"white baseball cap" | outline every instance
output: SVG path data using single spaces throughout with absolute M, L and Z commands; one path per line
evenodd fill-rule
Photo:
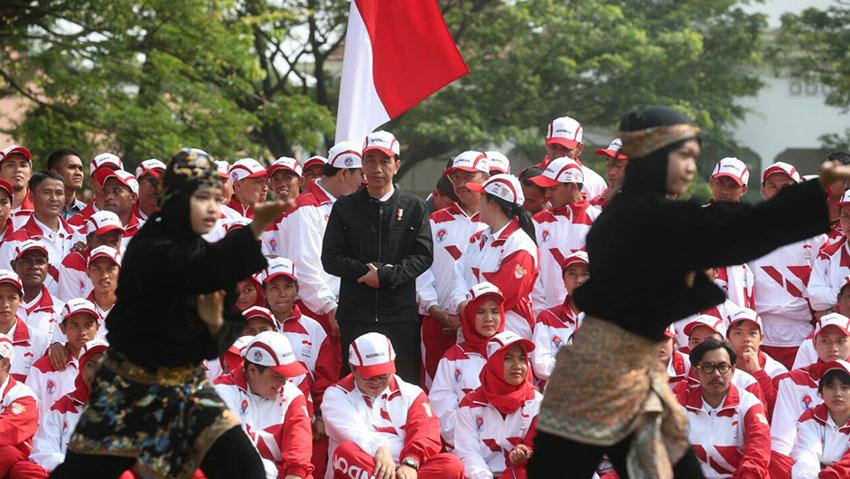
M 749 308 L 742 308 L 737 311 L 731 316 L 729 325 L 728 329 L 731 330 L 734 325 L 742 321 L 748 321 L 753 323 L 757 325 L 760 331 L 762 328 L 762 321 L 760 317 L 757 312 Z
M 510 331 L 504 331 L 493 336 L 487 343 L 487 357 L 490 358 L 499 351 L 507 348 L 516 343 L 522 345 L 528 354 L 536 348 L 533 342 L 519 336 L 515 333 Z
M 835 370 L 840 370 L 850 374 L 850 362 L 843 360 L 837 360 L 829 361 L 823 364 L 821 371 L 821 379 L 827 372 Z
M 619 138 L 614 138 L 609 144 L 607 148 L 600 148 L 595 150 L 594 153 L 599 156 L 604 156 L 612 159 L 621 160 L 626 160 L 629 158 L 620 152 L 622 145 L 622 140 Z
M 764 183 L 769 176 L 776 173 L 783 173 L 791 177 L 795 182 L 800 183 L 801 181 L 801 177 L 799 173 L 795 167 L 787 163 L 783 162 L 776 162 L 764 170 L 762 177 L 762 183 Z
M 214 163 L 216 165 L 217 175 L 224 180 L 229 179 L 230 163 L 224 160 L 215 160 Z
M 14 361 L 14 349 L 12 339 L 8 335 L 0 333 L 0 357 L 8 359 L 11 365 Z
M 71 316 L 76 314 L 83 313 L 87 314 L 99 321 L 102 319 L 95 306 L 92 302 L 84 298 L 74 298 L 65 303 L 60 318 L 60 323 L 62 323 Z
M 369 151 L 376 150 L 381 151 L 391 157 L 399 156 L 400 152 L 400 146 L 395 136 L 389 132 L 381 130 L 370 133 L 367 137 L 366 137 L 362 151 L 363 156 Z
M 94 213 L 86 219 L 86 234 L 92 234 L 101 235 L 116 230 L 123 230 L 123 226 L 117 214 L 113 212 L 105 210 L 101 210 Z
M 570 117 L 564 116 L 555 119 L 549 124 L 546 139 L 546 144 L 556 143 L 564 146 L 570 149 L 575 149 L 582 143 L 583 135 L 583 129 L 580 123 L 576 120 Z
M 21 296 L 23 296 L 23 287 L 20 279 L 18 275 L 12 271 L 4 269 L 0 269 L 0 284 L 8 284 L 16 288 Z
M 234 163 L 229 170 L 229 178 L 234 183 L 241 180 L 252 178 L 261 178 L 266 176 L 266 170 L 261 163 L 252 158 L 242 158 Z
M 748 184 L 750 174 L 747 165 L 737 158 L 731 157 L 725 157 L 718 162 L 715 166 L 711 176 L 712 179 L 720 177 L 728 177 L 732 179 L 740 186 L 747 186 Z
M 495 296 L 499 302 L 504 302 L 504 296 L 501 290 L 495 285 L 486 281 L 474 285 L 467 293 L 466 298 L 468 302 L 484 296 Z
M 849 204 L 850 204 L 850 190 L 846 190 L 843 194 L 837 205 L 838 206 L 843 206 Z
M 815 339 L 827 326 L 835 326 L 846 336 L 850 336 L 850 318 L 847 317 L 839 313 L 830 313 L 821 317 L 816 324 L 814 334 Z
M 290 342 L 286 336 L 275 331 L 265 331 L 255 336 L 242 350 L 241 355 L 248 362 L 269 368 L 284 377 L 296 377 L 307 373 L 306 368 L 297 360 Z
M 14 144 L 4 148 L 0 153 L 0 162 L 6 159 L 9 155 L 17 153 L 23 155 L 27 161 L 31 163 L 32 155 L 29 149 L 21 145 Z
M 290 259 L 283 257 L 276 257 L 268 260 L 268 266 L 259 276 L 260 282 L 264 284 L 268 283 L 278 276 L 285 276 L 297 282 L 297 279 L 294 262 Z
M 699 314 L 691 321 L 684 326 L 683 331 L 685 335 L 690 336 L 694 328 L 698 326 L 705 326 L 724 337 L 726 336 L 726 326 L 723 320 L 714 316 L 703 314 Z
M 589 257 L 586 251 L 580 250 L 572 253 L 564 258 L 560 266 L 562 271 L 564 271 L 570 266 L 574 264 L 580 264 L 589 265 Z
M 466 188 L 471 191 L 488 193 L 510 203 L 520 206 L 524 203 L 525 198 L 519 181 L 515 176 L 508 174 L 499 174 L 490 177 L 483 185 L 481 184 L 470 182 L 466 184 Z
M 509 159 L 502 153 L 498 151 L 486 151 L 485 154 L 488 160 L 489 168 L 489 172 L 491 175 L 500 174 L 509 174 L 511 171 L 511 167 Z
M 376 332 L 371 332 L 363 335 L 354 340 L 349 347 L 349 362 L 363 378 L 367 378 L 387 374 L 394 374 L 396 371 L 395 362 L 396 354 L 390 340 L 385 336 Z
M 446 175 L 450 175 L 453 171 L 458 170 L 473 173 L 480 172 L 489 174 L 489 162 L 485 154 L 478 151 L 469 150 L 461 153 L 454 158 L 450 167 L 446 168 L 445 173 Z
M 102 153 L 97 155 L 96 155 L 90 163 L 89 173 L 92 177 L 98 169 L 105 167 L 116 170 L 124 170 L 123 161 L 118 156 L 111 153 Z
M 45 256 L 49 256 L 47 248 L 41 241 L 34 239 L 27 239 L 18 245 L 16 249 L 15 258 L 16 260 L 22 257 L 26 252 L 34 250 L 41 251 Z
M 302 175 L 302 167 L 294 158 L 283 156 L 277 159 L 271 164 L 267 170 L 267 176 L 270 177 L 277 171 L 283 169 L 295 173 L 300 178 Z
M 346 168 L 351 169 L 362 168 L 362 155 L 361 150 L 356 143 L 349 141 L 342 141 L 331 148 L 328 153 L 328 164 L 336 168 Z
M 86 362 L 89 356 L 100 353 L 106 352 L 110 346 L 105 340 L 99 339 L 93 339 L 84 344 L 80 351 L 78 361 L 81 366 Z
M 132 174 L 123 170 L 113 170 L 105 168 L 103 169 L 99 169 L 94 176 L 100 185 L 104 185 L 107 180 L 111 178 L 114 178 L 122 184 L 128 187 L 134 195 L 138 195 L 139 189 L 139 185 L 136 177 Z
M 302 166 L 302 170 L 305 170 L 315 165 L 323 165 L 328 163 L 328 159 L 319 155 L 314 155 L 305 161 Z M 359 152 L 359 147 L 356 148 Z
M 265 307 L 257 306 L 253 306 L 241 312 L 246 319 L 256 318 L 260 318 L 266 321 L 274 327 L 278 327 L 276 321 L 271 311 Z
M 101 245 L 94 249 L 90 252 L 89 257 L 87 261 L 87 266 L 91 265 L 94 260 L 98 258 L 104 257 L 109 259 L 116 265 L 120 266 L 121 262 L 121 253 L 116 249 L 110 246 L 105 245 Z
M 584 175 L 580 164 L 574 160 L 568 157 L 561 157 L 551 161 L 544 170 L 543 174 L 530 178 L 530 181 L 543 188 L 547 188 L 555 186 L 562 183 L 571 183 L 582 184 L 584 181 Z
M 157 159 L 149 159 L 141 162 L 141 164 L 136 168 L 135 175 L 137 179 L 146 174 L 149 174 L 160 180 L 166 169 L 166 164 Z

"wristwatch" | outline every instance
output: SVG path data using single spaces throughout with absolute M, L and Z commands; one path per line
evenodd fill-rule
M 419 467 L 419 465 L 418 461 L 411 457 L 407 457 L 402 460 L 402 464 L 411 468 L 418 471 Z

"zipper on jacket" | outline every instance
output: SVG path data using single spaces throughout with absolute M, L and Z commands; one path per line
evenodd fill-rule
M 382 227 L 384 206 L 382 202 L 379 201 L 379 210 L 378 233 L 378 262 L 381 262 L 382 244 Z M 377 323 L 379 320 L 378 316 L 379 300 L 379 296 L 380 288 L 376 288 L 375 295 L 375 322 Z

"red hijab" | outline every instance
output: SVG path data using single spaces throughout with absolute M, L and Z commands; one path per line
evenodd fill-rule
M 78 373 L 74 383 L 77 388 L 68 395 L 81 404 L 85 404 L 89 401 L 90 393 L 89 387 L 85 383 L 83 379 L 84 370 L 84 366 L 91 356 L 107 352 L 108 347 L 101 343 L 94 345 L 89 349 L 89 348 L 80 356 L 78 361 L 79 367 Z
M 534 398 L 536 389 L 532 383 L 532 371 L 528 356 L 533 346 L 529 347 L 530 342 L 526 340 L 518 340 L 507 344 L 501 347 L 488 358 L 485 366 L 480 373 L 481 390 L 486 400 L 504 415 L 517 411 L 522 405 L 526 401 Z M 528 368 L 524 381 L 518 385 L 511 385 L 506 381 L 504 373 L 504 362 L 507 351 L 515 344 L 520 346 L 527 353 L 526 362 Z
M 478 307 L 488 300 L 494 300 L 498 303 L 500 320 L 498 327 L 494 335 L 504 331 L 506 321 L 503 300 L 502 296 L 492 293 L 476 297 L 469 300 L 461 313 L 460 320 L 465 345 L 470 349 L 486 357 L 487 353 L 486 345 L 491 338 L 483 336 L 478 333 L 476 326 L 476 318 Z

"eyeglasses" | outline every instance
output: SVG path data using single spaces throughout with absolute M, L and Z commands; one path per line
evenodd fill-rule
M 732 366 L 730 364 L 723 362 L 719 363 L 704 363 L 695 367 L 703 370 L 706 374 L 711 374 L 717 371 L 721 374 L 725 374 L 730 370 Z

